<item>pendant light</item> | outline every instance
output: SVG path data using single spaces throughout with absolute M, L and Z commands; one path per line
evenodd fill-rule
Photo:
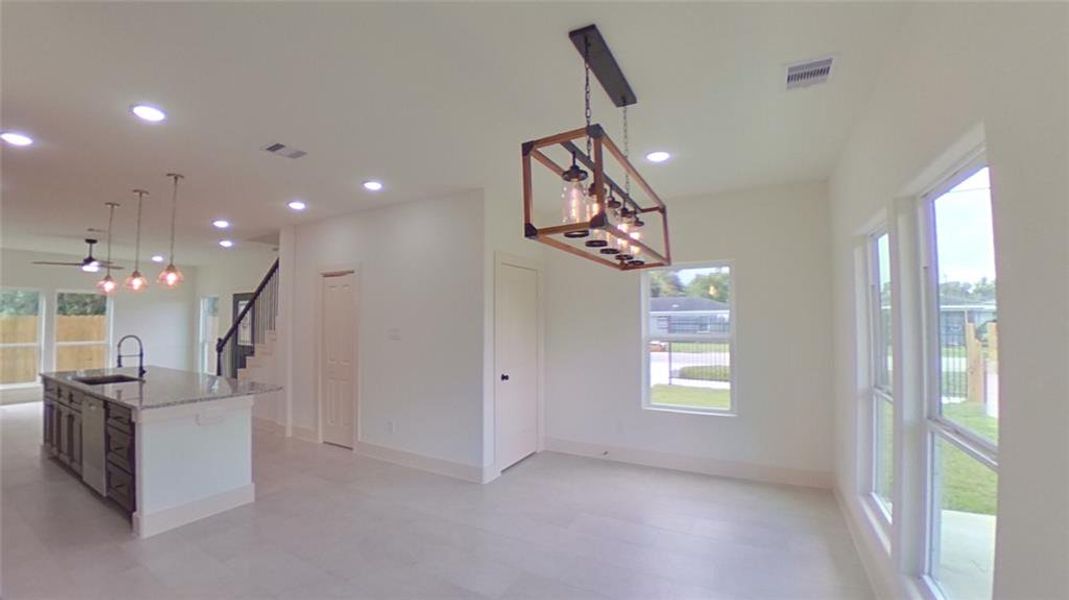
M 174 288 L 182 282 L 183 276 L 174 263 L 175 228 L 177 199 L 178 183 L 184 176 L 177 173 L 168 173 L 167 176 L 173 179 L 172 210 L 171 229 L 170 248 L 170 253 L 168 265 L 161 271 L 157 278 L 158 282 L 170 288 Z
M 119 206 L 119 203 L 109 202 L 104 204 L 109 207 L 109 217 L 107 233 L 107 248 L 106 273 L 104 278 L 97 282 L 96 286 L 99 292 L 104 295 L 109 295 L 117 289 L 117 284 L 111 274 L 112 227 L 115 208 Z
M 630 161 L 628 109 L 637 99 L 606 42 L 594 24 L 568 32 L 569 37 L 583 61 L 585 126 L 521 143 L 523 237 L 605 266 L 623 271 L 664 267 L 672 264 L 669 240 L 667 207 Z M 623 108 L 623 149 L 614 143 L 600 124 L 591 123 L 591 71 L 616 107 Z M 560 218 L 553 224 L 539 225 L 535 169 L 542 167 L 556 175 L 562 183 Z M 565 154 L 571 158 L 570 165 L 554 157 Z
M 133 271 L 125 282 L 125 287 L 131 291 L 136 292 L 140 292 L 147 288 L 148 282 L 139 270 L 140 242 L 142 209 L 143 197 L 149 193 L 141 189 L 136 189 L 132 191 L 138 195 L 137 221 L 135 251 L 135 261 Z

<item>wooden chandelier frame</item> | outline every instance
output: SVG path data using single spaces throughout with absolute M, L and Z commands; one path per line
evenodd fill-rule
M 667 210 L 664 203 L 610 138 L 599 124 L 589 126 L 522 143 L 523 200 L 524 234 L 526 238 L 538 241 L 569 253 L 622 271 L 641 270 L 671 265 Z M 593 173 L 594 199 L 598 207 L 597 213 L 588 221 L 538 228 L 532 223 L 533 200 L 532 158 L 561 178 L 566 169 L 556 163 L 540 150 L 557 144 Z M 664 249 L 661 253 L 642 240 L 632 238 L 607 219 L 606 187 L 611 189 L 614 196 L 638 215 L 656 212 L 661 215 Z M 577 248 L 559 239 L 568 232 L 601 230 L 613 237 L 642 248 L 650 260 L 641 265 L 630 265 L 600 253 L 600 248 Z M 604 162 L 606 152 L 619 164 L 653 201 L 652 205 L 642 206 L 620 185 L 605 173 Z M 588 136 L 592 142 L 591 157 L 583 152 L 574 142 Z

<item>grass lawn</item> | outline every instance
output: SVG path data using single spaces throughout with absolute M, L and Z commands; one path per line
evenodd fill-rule
M 687 408 L 718 409 L 730 409 L 730 390 L 699 388 L 675 385 L 658 384 L 651 387 L 650 403 L 657 405 L 667 405 Z
M 942 508 L 952 510 L 986 514 L 995 514 L 997 506 L 997 474 L 949 443 L 940 442 L 939 446 L 943 477 Z M 962 424 L 991 439 L 997 440 L 997 419 L 985 415 L 981 406 L 973 403 L 945 404 L 943 408 L 944 416 L 958 423 Z

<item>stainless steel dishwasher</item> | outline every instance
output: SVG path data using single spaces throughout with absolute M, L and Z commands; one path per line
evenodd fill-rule
M 104 400 L 87 396 L 83 403 L 82 412 L 82 477 L 84 482 L 100 494 L 106 496 L 107 491 L 106 486 L 105 457 L 106 450 L 105 436 L 106 417 Z

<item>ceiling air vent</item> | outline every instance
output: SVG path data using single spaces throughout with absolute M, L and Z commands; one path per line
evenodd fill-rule
M 289 147 L 281 143 L 272 143 L 262 148 L 264 151 L 291 159 L 301 158 L 307 154 L 305 151 Z
M 832 68 L 833 60 L 832 56 L 822 59 L 789 65 L 786 74 L 786 89 L 796 89 L 826 82 L 829 79 Z

